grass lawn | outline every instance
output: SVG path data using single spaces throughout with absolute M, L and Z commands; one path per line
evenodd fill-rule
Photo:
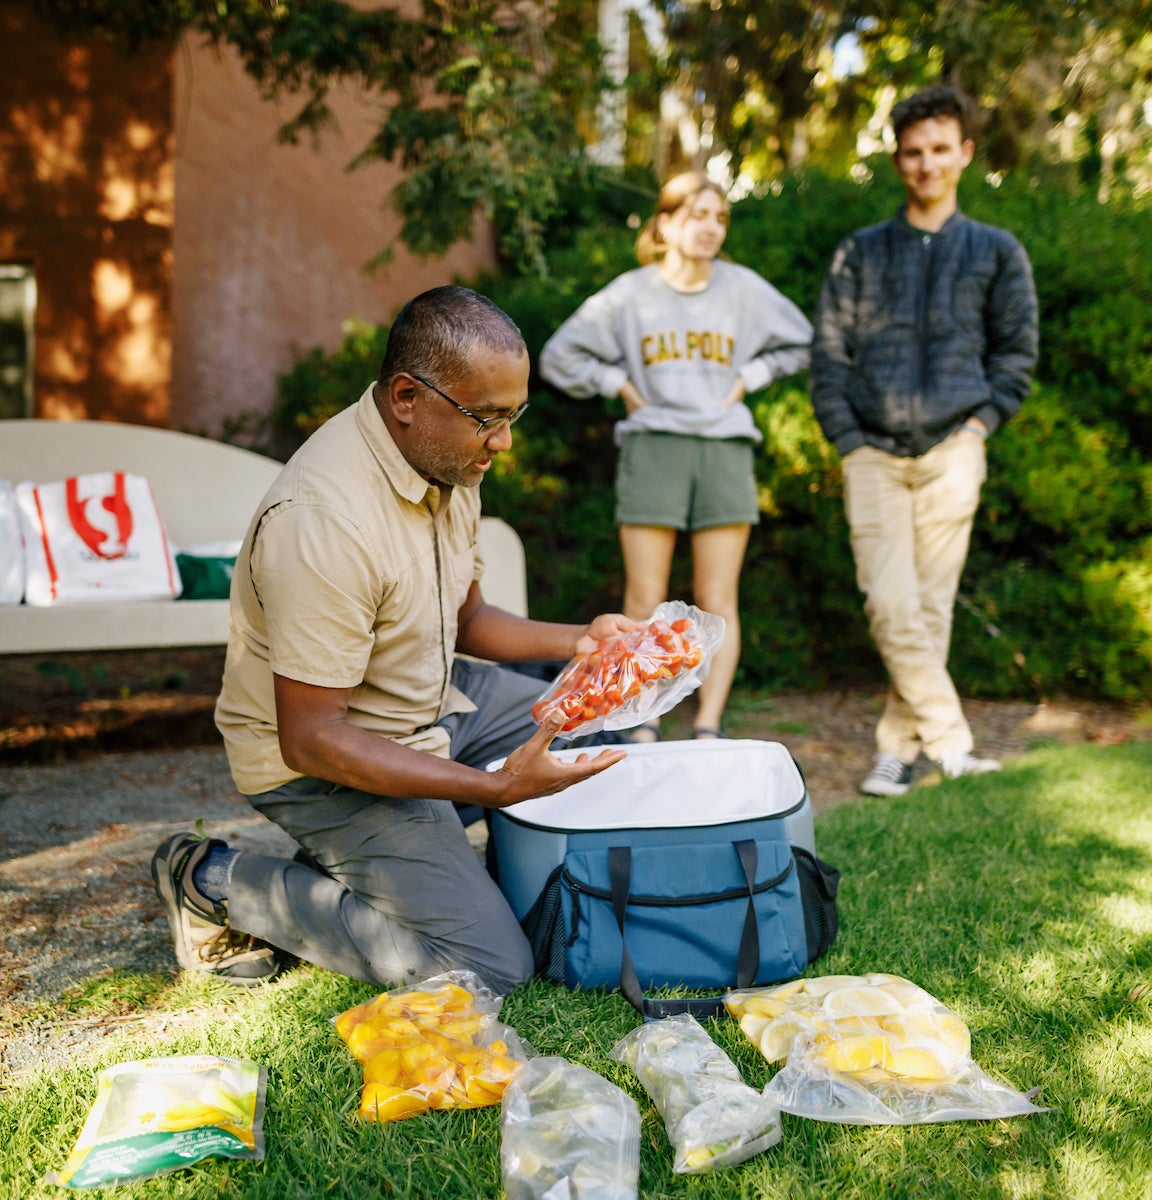
M 827 1200 L 831 1197 L 1149 1199 L 1152 1187 L 1152 744 L 1036 749 L 998 775 L 923 786 L 903 798 L 840 806 L 817 821 L 817 850 L 842 870 L 840 938 L 808 975 L 884 971 L 906 976 L 934 994 L 970 1024 L 975 1061 L 990 1075 L 1024 1092 L 1035 1087 L 1048 1112 L 1024 1118 L 908 1127 L 836 1126 L 784 1116 L 781 1144 L 742 1165 L 712 1174 L 675 1177 L 663 1124 L 629 1069 L 608 1060 L 608 1050 L 638 1019 L 619 995 L 581 994 L 534 982 L 507 998 L 501 1016 L 541 1053 L 566 1056 L 607 1076 L 638 1098 L 643 1116 L 640 1196 Z M 314 968 L 303 968 L 253 993 L 194 978 L 103 977 L 41 1015 L 63 1022 L 106 1014 L 164 1013 L 166 1021 L 124 1021 L 123 1032 L 63 1070 L 43 1071 L 0 1088 L 0 1197 L 12 1200 L 64 1194 L 42 1183 L 44 1172 L 62 1166 L 95 1096 L 96 1071 L 114 1062 L 169 1054 L 220 1053 L 267 1065 L 266 1159 L 259 1163 L 209 1161 L 184 1172 L 123 1186 L 117 1196 L 196 1198 L 421 1197 L 466 1200 L 501 1196 L 497 1108 L 432 1114 L 381 1127 L 355 1121 L 361 1070 L 333 1031 L 331 1017 L 379 990 Z M 731 1020 L 705 1023 L 756 1089 L 773 1073 Z

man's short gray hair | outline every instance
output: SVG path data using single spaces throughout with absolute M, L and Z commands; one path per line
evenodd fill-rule
M 480 347 L 504 352 L 516 358 L 526 354 L 527 350 L 521 331 L 507 314 L 488 298 L 466 287 L 451 285 L 432 289 L 417 296 L 404 305 L 392 325 L 378 379 L 385 387 L 396 373 L 407 372 L 449 386 L 466 372 L 469 358 Z

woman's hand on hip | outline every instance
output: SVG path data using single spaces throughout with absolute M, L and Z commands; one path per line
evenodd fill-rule
M 738 374 L 725 398 L 722 407 L 726 410 L 743 401 L 747 391 L 743 378 Z
M 639 391 L 631 381 L 626 380 L 621 387 L 619 394 L 624 403 L 626 410 L 629 414 L 647 406 L 645 401 Z

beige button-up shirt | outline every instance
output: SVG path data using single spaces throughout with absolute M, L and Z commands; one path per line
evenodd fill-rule
M 222 689 L 215 711 L 237 788 L 246 795 L 268 791 L 300 775 L 285 764 L 278 743 L 272 674 L 319 686 L 352 689 L 347 718 L 354 724 L 418 749 L 447 756 L 448 736 L 435 723 L 448 713 L 471 710 L 472 704 L 449 683 L 460 610 L 473 581 L 481 579 L 483 565 L 477 541 L 480 512 L 479 489 L 439 489 L 413 471 L 388 433 L 369 388 L 356 404 L 328 421 L 294 455 L 262 501 L 238 556 L 231 592 L 231 630 Z

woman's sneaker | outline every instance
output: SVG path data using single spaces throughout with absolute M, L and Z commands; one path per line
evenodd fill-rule
M 915 763 L 904 763 L 897 755 L 881 753 L 875 756 L 873 767 L 858 788 L 863 794 L 882 796 L 902 796 L 910 789 Z
M 150 863 L 156 892 L 162 903 L 172 932 L 178 964 L 183 969 L 210 973 L 232 984 L 251 986 L 272 979 L 283 970 L 285 964 L 275 949 L 266 943 L 232 928 L 228 919 L 226 902 L 212 900 L 198 890 L 193 881 L 194 870 L 214 846 L 224 846 L 223 842 L 182 833 L 171 836 L 157 849 Z

